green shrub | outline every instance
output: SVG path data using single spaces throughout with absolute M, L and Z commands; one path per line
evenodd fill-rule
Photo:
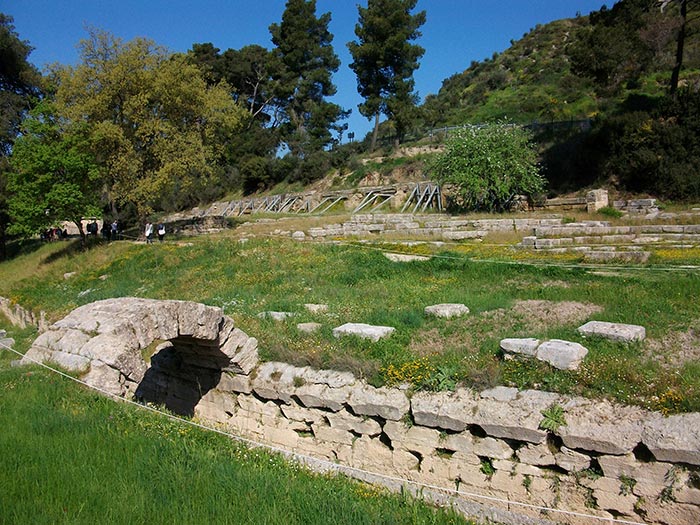
M 531 133 L 525 129 L 506 122 L 500 121 L 477 127 L 473 126 L 459 129 L 448 138 L 445 151 L 432 162 L 432 178 L 442 185 L 451 185 L 458 189 L 453 202 L 459 208 L 488 211 L 504 211 L 510 208 L 517 195 L 531 195 L 541 192 L 544 187 L 545 181 L 538 171 L 536 150 L 531 141 Z

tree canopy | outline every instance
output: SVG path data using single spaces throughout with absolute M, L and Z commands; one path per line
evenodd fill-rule
M 411 42 L 421 36 L 419 29 L 426 21 L 426 11 L 411 14 L 411 10 L 415 8 L 417 0 L 368 0 L 366 8 L 358 5 L 359 21 L 355 28 L 355 33 L 359 40 L 347 44 L 354 61 L 349 65 L 357 77 L 357 91 L 365 100 L 359 107 L 361 114 L 369 119 L 375 117 L 375 125 L 372 139 L 371 150 L 375 148 L 379 122 L 379 115 L 383 114 L 393 121 L 398 139 L 402 138 L 412 119 L 412 111 L 415 107 L 417 100 L 414 90 L 413 72 L 419 67 L 419 60 L 426 50 Z
M 60 113 L 72 121 L 86 123 L 98 164 L 104 168 L 105 193 L 115 213 L 117 206 L 132 206 L 141 218 L 156 209 L 175 209 L 196 204 L 217 181 L 221 174 L 220 160 L 225 142 L 241 128 L 244 112 L 230 97 L 229 88 L 223 82 L 208 87 L 198 68 L 183 55 L 172 55 L 148 40 L 140 38 L 125 43 L 106 32 L 91 30 L 88 38 L 80 43 L 80 64 L 75 67 L 62 67 L 55 72 L 57 106 Z
M 12 220 L 9 229 L 10 233 L 26 236 L 34 235 L 65 220 L 75 223 L 84 239 L 81 219 L 86 216 L 99 216 L 101 212 L 100 199 L 101 175 L 91 150 L 86 126 L 82 123 L 72 125 L 59 116 L 54 105 L 48 101 L 42 101 L 23 122 L 20 136 L 14 144 L 11 169 L 8 185 L 13 197 L 9 201 L 9 209 Z

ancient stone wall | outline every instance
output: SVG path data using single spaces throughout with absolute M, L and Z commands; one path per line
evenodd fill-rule
M 274 362 L 258 363 L 256 340 L 239 331 L 220 309 L 183 301 L 156 301 L 126 298 L 101 301 L 78 308 L 39 337 L 27 355 L 33 359 L 57 362 L 80 373 L 88 384 L 115 394 L 163 403 L 174 411 L 196 417 L 256 441 L 363 471 L 489 498 L 488 505 L 552 523 L 591 524 L 599 518 L 674 525 L 700 524 L 700 413 L 666 416 L 638 408 L 539 391 L 499 387 L 481 392 L 461 388 L 453 392 L 412 392 L 405 388 L 375 388 L 350 373 L 299 367 Z
M 48 327 L 48 322 L 46 321 L 45 312 L 41 312 L 37 315 L 6 298 L 0 296 L 0 311 L 12 324 L 21 328 L 26 328 L 29 326 L 35 326 L 41 332 L 45 331 Z

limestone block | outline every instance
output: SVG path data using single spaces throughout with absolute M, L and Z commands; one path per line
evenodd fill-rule
M 366 339 L 371 339 L 374 343 L 380 339 L 388 337 L 395 331 L 394 327 L 371 325 L 363 323 L 347 323 L 333 329 L 333 335 L 337 338 L 347 335 L 355 336 Z
M 421 482 L 443 486 L 455 487 L 455 481 L 459 476 L 459 467 L 449 459 L 433 455 L 423 457 L 419 467 L 419 472 L 411 478 Z
M 474 436 L 467 431 L 456 434 L 448 434 L 440 443 L 439 448 L 465 454 L 472 454 L 474 447 Z
M 364 468 L 368 470 L 376 472 L 393 473 L 393 455 L 391 450 L 387 447 L 378 439 L 373 439 L 366 436 L 362 436 L 354 441 L 352 448 L 352 459 L 351 466 L 358 468 Z
M 274 403 L 270 401 L 266 402 L 263 402 L 251 395 L 238 395 L 237 400 L 238 404 L 242 410 L 254 415 L 261 416 L 266 416 L 272 418 L 277 418 L 282 417 L 280 408 Z
M 309 423 L 316 423 L 325 421 L 326 417 L 326 413 L 322 411 L 314 409 L 310 409 L 301 407 L 295 403 L 288 405 L 282 405 L 280 409 L 282 413 L 288 420 Z
M 700 506 L 700 489 L 685 486 L 681 488 L 674 492 L 674 496 L 677 502 L 690 504 Z
M 326 417 L 331 427 L 366 435 L 373 437 L 379 435 L 382 430 L 381 426 L 375 420 L 368 418 L 363 418 L 352 415 L 345 411 L 341 411 L 333 414 L 326 413 Z
M 631 493 L 623 494 L 620 489 L 620 482 L 617 480 L 609 480 L 606 478 L 601 478 L 593 484 L 593 497 L 601 510 L 609 511 L 626 516 L 637 516 L 635 509 L 637 501 L 637 497 Z
M 481 427 L 489 436 L 524 441 L 532 443 L 542 443 L 546 437 L 546 432 L 538 428 L 542 418 L 542 410 L 561 400 L 560 396 L 553 393 L 526 390 L 520 392 L 514 401 L 502 402 L 491 399 L 482 399 L 478 403 L 476 412 L 473 417 L 473 421 Z
M 392 454 L 392 462 L 395 472 L 400 476 L 407 476 L 414 472 L 418 471 L 420 464 L 418 457 L 408 451 L 402 450 L 394 450 Z
M 295 395 L 304 406 L 311 408 L 327 408 L 335 412 L 341 410 L 348 401 L 352 390 L 348 387 L 336 388 L 331 388 L 323 384 L 305 384 L 295 389 Z
M 279 399 L 290 405 L 292 400 L 292 396 L 295 392 L 294 381 L 294 377 L 299 377 L 306 371 L 285 363 L 271 362 L 266 362 L 258 367 L 256 376 L 252 381 L 252 385 L 254 392 L 264 399 Z
M 572 472 L 583 470 L 589 468 L 591 463 L 591 457 L 587 455 L 577 452 L 566 447 L 562 447 L 559 453 L 555 454 L 556 465 L 567 471 Z
M 200 402 L 203 401 L 207 403 L 210 403 L 219 407 L 223 410 L 232 413 L 237 409 L 236 396 L 216 390 L 211 390 L 202 397 Z
M 257 366 L 259 361 L 258 348 L 258 342 L 256 338 L 246 336 L 245 340 L 239 348 L 235 351 L 231 351 L 228 346 L 228 342 L 222 347 L 221 351 L 230 357 L 230 364 L 224 369 L 233 372 L 248 375 Z M 232 347 L 235 344 L 230 337 Z
M 231 416 L 221 406 L 201 400 L 194 408 L 194 415 L 198 418 L 219 423 L 227 423 Z
M 455 303 L 443 303 L 425 307 L 424 312 L 427 315 L 432 315 L 437 317 L 446 318 L 459 317 L 468 314 L 470 310 L 466 305 Z
M 528 497 L 528 491 L 524 482 L 525 479 L 523 475 L 515 473 L 515 474 L 510 470 L 497 470 L 492 476 L 490 482 L 491 486 L 509 495 L 509 497 L 522 501 Z
M 119 371 L 98 360 L 93 360 L 90 364 L 90 370 L 81 379 L 88 384 L 94 387 L 112 394 L 120 396 L 124 394 L 124 389 L 120 382 L 120 375 Z
M 411 400 L 411 408 L 415 423 L 421 425 L 449 430 L 462 431 L 466 429 L 468 425 L 476 422 L 474 415 L 477 407 L 478 401 L 474 392 L 468 389 L 458 389 L 453 392 L 441 392 L 437 393 L 419 392 L 414 395 Z
M 357 387 L 351 390 L 349 401 L 354 413 L 358 415 L 379 416 L 388 420 L 398 421 L 407 413 L 410 407 L 410 403 L 404 392 L 397 389 L 383 388 L 375 388 L 369 385 L 364 385 L 361 387 Z
M 513 475 L 530 476 L 534 477 L 535 476 L 540 477 L 545 476 L 548 471 L 544 469 L 510 460 L 497 459 L 492 461 L 493 467 L 497 470 L 509 472 Z
M 384 252 L 384 256 L 388 259 L 393 262 L 419 262 L 426 261 L 430 259 L 430 257 L 424 256 L 407 254 L 395 253 Z
M 513 449 L 504 441 L 489 437 L 485 438 L 474 438 L 473 453 L 479 456 L 483 456 L 496 459 L 510 459 L 513 455 Z
M 646 334 L 644 326 L 627 324 L 603 322 L 601 321 L 591 321 L 578 328 L 578 332 L 585 336 L 596 336 L 601 337 L 615 341 L 624 342 L 644 341 Z
M 505 402 L 515 400 L 518 394 L 518 389 L 516 388 L 502 386 L 498 386 L 493 388 L 482 391 L 479 395 L 482 399 L 492 399 Z
M 565 445 L 571 449 L 579 449 L 609 454 L 620 455 L 630 453 L 641 440 L 643 426 L 649 416 L 648 412 L 636 407 L 613 404 L 607 401 L 594 401 L 578 399 L 564 406 L 565 412 L 566 425 L 559 428 L 557 432 L 561 437 Z
M 315 438 L 323 442 L 336 443 L 348 445 L 352 445 L 356 437 L 350 432 L 336 428 L 333 428 L 324 424 L 318 423 L 314 423 L 312 426 Z
M 90 360 L 80 355 L 58 351 L 51 351 L 48 360 L 51 362 L 67 370 L 77 372 L 83 372 L 89 369 L 90 365 Z
M 185 301 L 177 301 L 178 308 L 177 319 L 178 332 L 180 336 L 190 336 L 194 338 L 213 341 L 218 338 L 219 328 L 223 315 L 221 308 L 208 306 L 202 304 Z
M 522 447 L 517 450 L 517 456 L 521 462 L 529 465 L 540 466 L 550 466 L 556 464 L 556 458 L 548 443 L 544 442 L 539 444 L 528 444 Z
M 223 392 L 231 392 L 249 394 L 252 392 L 251 380 L 249 375 L 235 374 L 227 372 L 223 372 L 216 389 Z
M 292 450 L 296 448 L 300 439 L 298 434 L 294 430 L 278 428 L 267 426 L 263 430 L 263 438 L 267 444 L 268 443 L 275 445 L 287 450 Z
M 518 354 L 535 357 L 537 349 L 540 344 L 540 340 L 533 338 L 505 338 L 500 341 L 500 348 L 505 352 L 511 354 Z
M 308 304 L 304 304 L 305 309 L 310 312 L 314 314 L 319 314 L 328 312 L 329 308 L 330 307 L 326 304 L 320 304 L 306 303 Z
M 345 386 L 349 386 L 354 384 L 356 380 L 354 376 L 351 372 L 342 372 L 331 370 L 320 370 L 309 368 L 304 368 L 300 374 L 301 379 L 308 383 L 324 384 L 332 388 L 340 388 Z
M 305 240 L 306 236 L 304 232 L 302 231 L 296 231 L 292 233 L 292 239 L 297 241 L 301 241 Z
M 383 428 L 384 433 L 388 436 L 394 449 L 399 449 L 415 451 L 419 452 L 425 455 L 431 453 L 440 446 L 440 434 L 437 430 L 416 426 L 408 428 L 402 422 L 392 421 L 387 421 Z
M 310 322 L 305 323 L 297 323 L 297 330 L 303 333 L 314 333 L 321 329 L 322 325 L 320 323 Z
M 555 339 L 543 343 L 536 349 L 536 358 L 543 361 L 547 362 L 556 368 L 562 370 L 576 370 L 582 361 L 588 353 L 588 349 L 577 343 Z
M 700 465 L 700 413 L 690 413 L 671 416 L 666 418 L 658 418 L 646 424 L 642 436 L 642 441 L 649 449 L 657 460 L 662 461 L 687 463 L 693 465 Z
M 670 502 L 661 504 L 657 501 L 645 499 L 637 505 L 643 511 L 646 523 L 657 523 L 665 525 L 697 525 L 700 521 L 700 507 L 684 504 Z
M 271 319 L 275 321 L 283 321 L 289 318 L 294 316 L 295 314 L 291 312 L 269 311 L 259 312 L 258 317 L 262 319 Z

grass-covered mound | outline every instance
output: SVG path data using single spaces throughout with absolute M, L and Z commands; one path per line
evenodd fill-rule
M 691 268 L 663 271 L 670 258 L 656 257 L 661 264 L 637 270 L 620 268 L 614 271 L 568 266 L 520 264 L 516 257 L 530 257 L 523 252 L 510 252 L 495 246 L 455 245 L 441 248 L 429 262 L 391 263 L 379 250 L 364 244 L 327 245 L 258 238 L 242 244 L 232 235 L 147 246 L 122 243 L 96 246 L 87 251 L 64 254 L 66 244 L 48 245 L 0 265 L 0 294 L 36 311 L 45 310 L 54 321 L 80 305 L 100 299 L 126 296 L 190 300 L 223 307 L 242 330 L 257 338 L 263 359 L 284 361 L 299 365 L 350 370 L 374 384 L 395 384 L 406 381 L 418 389 L 450 389 L 459 384 L 481 388 L 501 384 L 606 398 L 669 412 L 700 411 L 700 302 L 700 274 Z M 538 361 L 504 360 L 498 342 L 505 337 L 556 338 L 580 342 L 591 351 L 578 371 L 560 371 Z M 582 338 L 575 329 L 589 319 L 644 325 L 647 330 L 647 341 L 632 345 Z M 354 338 L 334 339 L 332 329 L 349 321 L 397 327 L 391 338 L 374 343 Z M 472 311 L 467 317 L 449 320 L 427 317 L 423 307 L 439 303 L 465 303 Z M 257 317 L 260 312 L 271 310 L 296 312 L 296 316 L 283 323 Z M 295 324 L 312 321 L 323 324 L 316 334 L 300 333 Z M 305 310 L 304 303 L 329 304 L 328 314 L 313 314 Z M 430 253 L 428 244 L 409 248 L 413 252 Z M 62 276 L 68 272 L 78 272 L 67 280 Z

